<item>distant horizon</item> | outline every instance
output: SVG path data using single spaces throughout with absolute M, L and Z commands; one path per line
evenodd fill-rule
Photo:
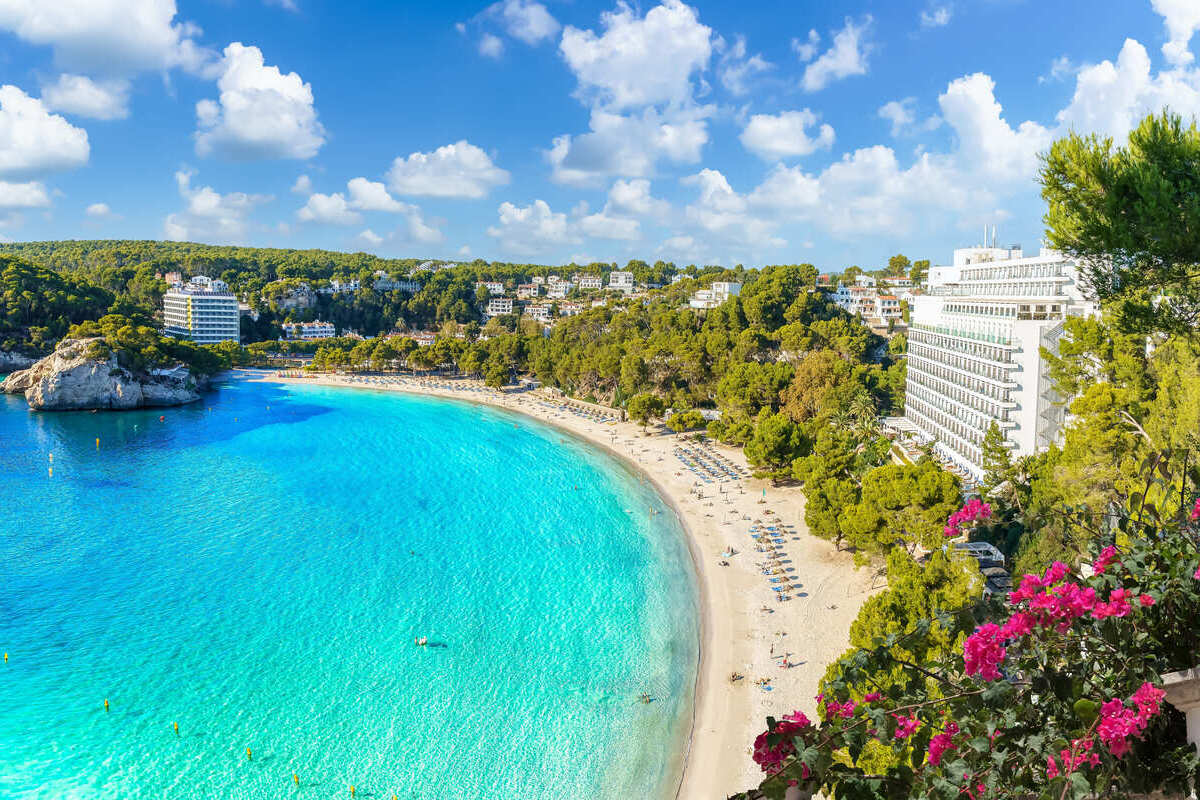
M 507 0 L 429 5 L 374 3 L 349 8 L 315 0 L 265 0 L 228 6 L 189 0 L 58 0 L 0 10 L 0 38 L 7 57 L 0 69 L 0 241 L 56 241 L 79 238 L 192 241 L 222 245 L 362 252 L 395 259 L 417 248 L 446 260 L 560 264 L 642 260 L 704 265 L 812 263 L 824 270 L 881 264 L 896 253 L 938 262 L 994 224 L 1002 242 L 1037 243 L 1043 235 L 1037 160 L 1053 140 L 1073 130 L 1121 139 L 1141 117 L 1167 107 L 1189 118 L 1200 112 L 1200 72 L 1191 46 L 1200 21 L 1184 4 L 1153 0 L 1117 3 L 1062 2 L 922 0 L 757 5 L 752 11 L 711 0 L 669 0 L 636 8 L 606 0 Z

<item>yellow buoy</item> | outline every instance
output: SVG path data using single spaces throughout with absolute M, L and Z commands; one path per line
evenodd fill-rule
M 49 467 L 48 470 L 48 477 L 53 477 L 53 467 Z
M 174 728 L 174 731 L 177 736 L 179 735 L 179 727 L 178 722 L 174 722 L 173 724 Z
M 356 790 L 354 785 L 350 785 L 350 794 L 353 798 L 356 794 Z
M 104 707 L 106 712 L 109 711 L 109 702 L 107 698 L 104 701 Z
M 250 747 L 246 747 L 246 755 L 248 760 L 252 760 L 252 756 L 251 749 Z
M 3 657 L 4 659 L 4 663 L 7 663 L 8 661 L 8 654 L 9 653 L 5 652 Z
M 98 436 L 95 440 L 96 448 L 98 450 L 99 450 L 100 444 L 100 440 Z
M 294 773 L 293 776 L 294 784 L 299 787 L 299 782 L 298 775 Z

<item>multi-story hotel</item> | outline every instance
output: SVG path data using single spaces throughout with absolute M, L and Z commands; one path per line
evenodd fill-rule
M 164 315 L 164 333 L 172 337 L 188 339 L 199 344 L 212 344 L 229 340 L 240 342 L 240 325 L 238 301 L 224 281 L 196 275 L 187 283 L 177 283 L 168 290 L 163 299 Z
M 913 297 L 909 336 L 905 419 L 926 438 L 935 441 L 937 449 L 976 477 L 982 476 L 982 441 L 993 420 L 997 423 L 1015 457 L 1035 453 L 1054 442 L 1064 423 L 1065 409 L 1054 392 L 1040 348 L 1056 351 L 1066 317 L 1094 314 L 1095 305 L 1085 298 L 1075 263 L 1056 252 L 1043 249 L 1037 257 L 1025 257 L 1020 248 L 977 247 L 955 250 L 953 264 L 929 269 L 928 293 Z
M 333 338 L 336 336 L 335 326 L 331 323 L 318 320 L 311 322 L 283 323 L 282 327 L 288 339 L 304 340 L 306 341 Z

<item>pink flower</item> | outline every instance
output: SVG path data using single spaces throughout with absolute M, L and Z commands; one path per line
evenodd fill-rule
M 1190 519 L 1194 521 L 1200 520 L 1200 497 L 1197 497 L 1192 510 L 1190 514 Z
M 873 692 L 866 694 L 863 698 L 863 702 L 868 703 L 875 702 L 881 698 L 881 694 L 878 692 Z
M 1147 594 L 1141 594 L 1138 598 L 1140 605 L 1144 607 L 1149 607 L 1155 605 L 1155 599 L 1151 595 Z
M 927 759 L 928 763 L 935 766 L 939 765 L 946 752 L 956 749 L 952 738 L 960 731 L 955 722 L 951 721 L 946 724 L 944 731 L 935 735 L 930 739 Z
M 1131 606 L 1127 598 L 1132 596 L 1128 590 L 1121 588 L 1111 591 L 1108 603 L 1097 603 L 1091 613 L 1094 618 L 1101 619 L 1112 617 L 1125 617 L 1131 612 Z
M 1141 738 L 1151 718 L 1160 712 L 1165 691 L 1147 682 L 1137 689 L 1130 699 L 1137 708 L 1131 710 L 1122 700 L 1114 698 L 1101 705 L 1100 720 L 1097 726 L 1097 734 L 1113 756 L 1121 757 L 1130 751 L 1129 738 Z
M 896 715 L 891 715 L 897 720 L 897 726 L 894 735 L 896 739 L 906 739 L 912 736 L 920 726 L 920 721 L 915 717 Z
M 1093 572 L 1096 574 L 1103 574 L 1111 563 L 1116 559 L 1117 553 L 1117 547 L 1110 545 L 1105 547 L 1097 558 L 1093 563 Z
M 794 711 L 775 724 L 774 730 L 763 731 L 754 741 L 753 760 L 759 764 L 762 770 L 770 774 L 775 774 L 782 770 L 785 760 L 796 752 L 793 738 L 811 727 L 811 723 L 803 713 Z M 808 768 L 802 765 L 802 778 L 808 778 Z M 774 734 L 778 739 L 773 745 L 769 742 Z
M 1055 759 L 1050 755 L 1047 759 L 1047 766 L 1046 770 L 1047 778 L 1051 780 L 1059 776 L 1059 769 Z
M 978 627 L 976 631 L 964 641 L 964 662 L 965 670 L 968 675 L 978 675 L 984 680 L 994 680 L 1000 677 L 999 666 L 1007 655 L 1003 645 L 1004 637 L 1001 627 L 993 623 L 987 623 Z

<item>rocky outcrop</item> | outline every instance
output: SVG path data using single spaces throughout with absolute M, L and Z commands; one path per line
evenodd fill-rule
M 19 353 L 7 351 L 0 351 L 0 373 L 7 373 L 28 368 L 34 364 L 36 360 L 34 357 L 29 356 Z
M 0 385 L 0 392 L 23 395 L 32 408 L 42 410 L 134 409 L 138 408 L 183 405 L 200 399 L 200 392 L 207 388 L 207 380 L 195 377 L 186 366 L 180 365 L 168 370 L 155 370 L 149 373 L 135 373 L 121 367 L 115 354 L 110 353 L 103 338 L 63 339 L 52 353 L 28 368 L 11 374 Z

